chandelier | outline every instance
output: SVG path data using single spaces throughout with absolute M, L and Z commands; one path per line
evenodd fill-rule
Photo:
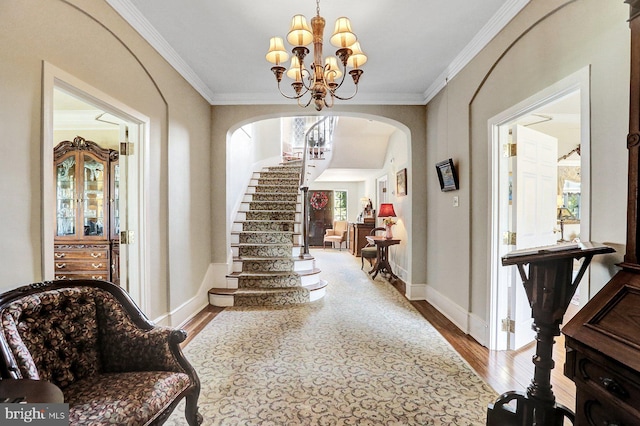
M 295 15 L 292 19 L 291 27 L 287 36 L 287 40 L 293 47 L 290 67 L 287 71 L 282 64 L 288 60 L 289 55 L 285 49 L 283 39 L 279 37 L 272 37 L 266 59 L 276 65 L 271 68 L 277 80 L 278 89 L 283 96 L 289 99 L 295 99 L 301 107 L 308 107 L 313 100 L 317 112 L 325 106 L 329 108 L 333 106 L 335 99 L 346 100 L 352 99 L 357 93 L 359 80 L 363 72 L 360 68 L 368 59 L 362 51 L 356 36 L 352 31 L 350 20 L 345 17 L 341 17 L 336 20 L 334 32 L 330 39 L 331 44 L 338 48 L 335 56 L 329 56 L 323 61 L 323 36 L 325 24 L 325 19 L 320 16 L 319 0 L 316 0 L 316 16 L 311 19 L 311 30 L 304 15 Z M 348 69 L 355 86 L 355 91 L 349 97 L 341 97 L 335 93 L 343 84 Z M 280 85 L 286 70 L 286 76 L 293 80 L 292 87 L 296 94 L 291 96 L 284 94 Z M 313 42 L 313 61 L 309 68 L 305 67 L 304 59 L 309 52 L 307 46 Z M 305 105 L 301 100 L 307 93 L 311 94 Z M 338 59 L 342 65 L 342 71 L 338 65 Z

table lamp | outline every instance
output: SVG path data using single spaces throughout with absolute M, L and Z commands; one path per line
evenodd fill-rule
M 397 217 L 392 203 L 381 203 L 378 216 L 382 218 L 386 228 L 386 239 L 392 239 L 393 237 L 391 229 L 392 225 L 396 223 L 392 218 Z

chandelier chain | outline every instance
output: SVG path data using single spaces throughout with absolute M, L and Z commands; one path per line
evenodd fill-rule
M 320 0 L 316 0 L 316 4 L 317 6 L 316 8 L 317 16 L 320 16 L 320 8 L 319 6 Z

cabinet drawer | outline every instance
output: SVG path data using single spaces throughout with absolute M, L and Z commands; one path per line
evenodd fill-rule
M 81 259 L 92 260 L 108 260 L 108 248 L 93 248 L 91 249 L 84 249 L 80 250 L 76 249 L 56 249 L 54 253 L 54 261 Z
M 640 406 L 640 378 L 636 372 L 626 369 L 621 366 L 614 366 L 608 367 L 601 364 L 595 360 L 578 353 L 576 366 L 578 371 L 575 378 L 583 382 L 590 387 L 616 400 L 620 403 L 636 407 Z
M 102 260 L 72 260 L 68 261 L 64 260 L 57 260 L 54 264 L 54 269 L 56 273 L 68 271 L 70 272 L 87 273 L 101 273 L 103 272 L 108 273 L 110 265 L 106 258 Z
M 70 273 L 66 274 L 61 272 L 55 274 L 55 279 L 58 280 L 86 279 L 95 280 L 103 280 L 108 281 L 108 276 L 104 273 L 96 273 L 92 274 L 88 273 Z
M 597 397 L 583 390 L 578 389 L 576 396 L 576 414 L 575 425 L 581 425 L 598 426 L 602 425 L 631 426 L 640 426 L 640 421 L 637 411 L 629 412 L 631 411 L 622 410 L 605 399 Z

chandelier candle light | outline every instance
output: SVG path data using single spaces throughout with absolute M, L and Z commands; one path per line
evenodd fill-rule
M 332 108 L 335 99 L 346 100 L 352 99 L 357 93 L 359 80 L 363 72 L 360 68 L 368 59 L 362 51 L 356 36 L 352 31 L 349 19 L 345 17 L 341 17 L 336 20 L 334 32 L 330 39 L 331 44 L 338 48 L 336 56 L 329 56 L 323 62 L 323 36 L 325 24 L 325 19 L 320 16 L 319 0 L 316 0 L 316 9 L 317 15 L 311 19 L 311 30 L 304 15 L 295 15 L 292 19 L 291 27 L 286 40 L 293 46 L 292 50 L 291 65 L 288 71 L 282 64 L 287 61 L 289 57 L 281 37 L 272 37 L 266 59 L 275 65 L 271 69 L 276 78 L 280 94 L 289 99 L 295 99 L 301 107 L 308 107 L 312 100 L 317 111 L 321 111 L 323 107 Z M 354 93 L 348 97 L 337 96 L 336 92 L 343 84 L 348 68 L 352 68 L 348 73 L 352 77 L 355 87 Z M 286 76 L 294 80 L 292 86 L 295 92 L 295 96 L 290 96 L 282 92 L 280 85 L 286 70 Z M 313 42 L 313 62 L 308 70 L 305 66 L 304 58 L 310 52 L 306 46 Z M 310 97 L 307 103 L 303 104 L 300 99 L 310 91 Z M 342 65 L 342 71 L 338 66 L 338 59 Z M 325 98 L 330 94 L 330 102 Z

